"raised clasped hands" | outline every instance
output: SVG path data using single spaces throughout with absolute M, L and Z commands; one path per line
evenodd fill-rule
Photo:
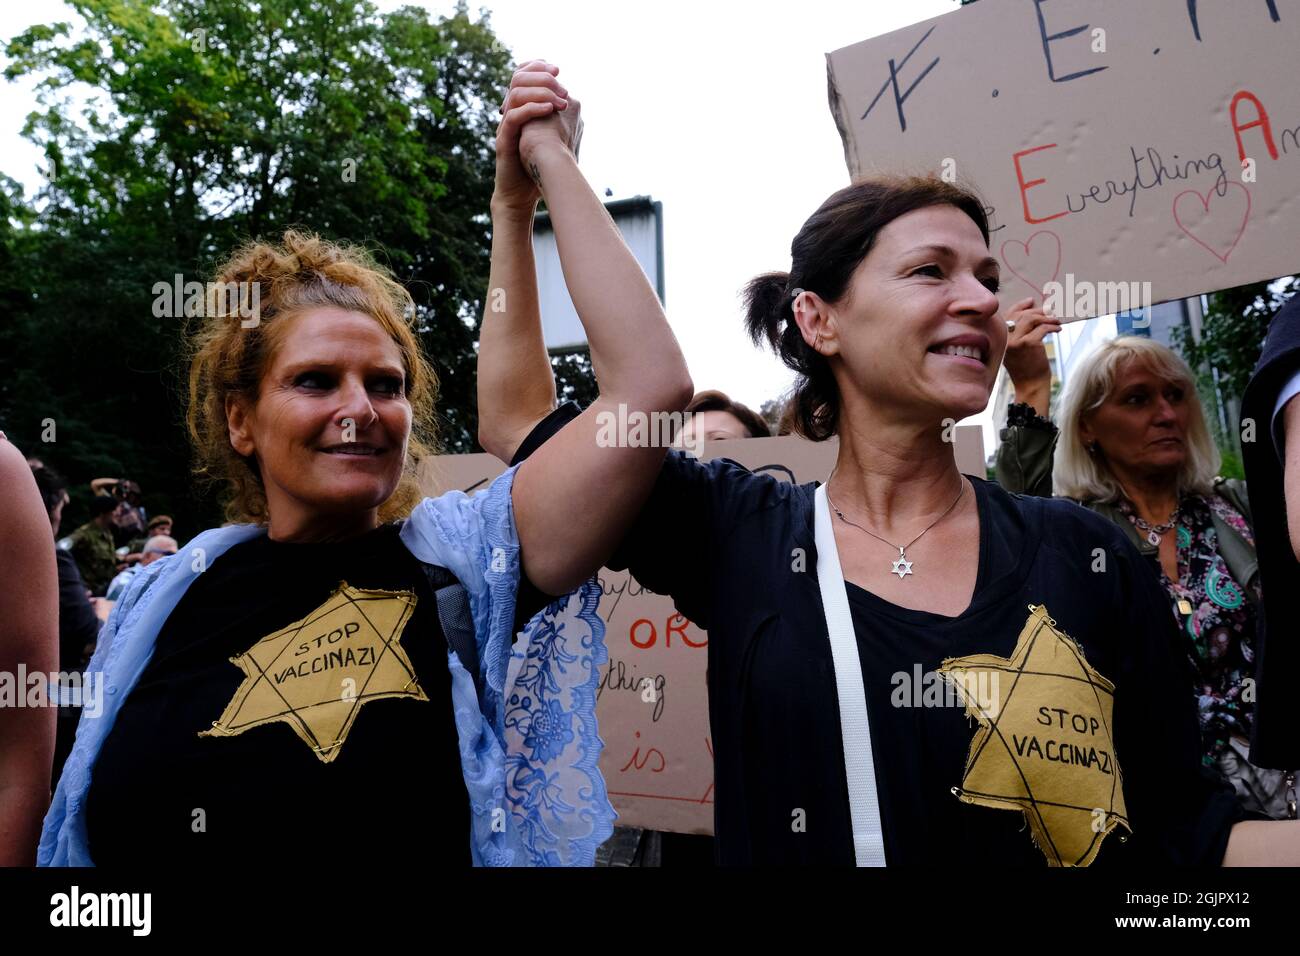
M 496 141 L 497 157 L 493 205 L 501 210 L 531 212 L 541 195 L 539 158 L 544 150 L 560 149 L 577 158 L 583 130 L 579 104 L 557 79 L 559 68 L 542 60 L 531 60 L 518 68 L 513 75 L 508 93 L 499 111 L 502 115 Z

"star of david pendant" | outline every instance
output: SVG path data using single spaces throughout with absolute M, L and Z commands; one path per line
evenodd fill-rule
M 897 574 L 901 580 L 907 575 L 912 574 L 912 563 L 906 559 L 904 549 L 899 547 L 900 557 L 892 563 L 891 572 Z

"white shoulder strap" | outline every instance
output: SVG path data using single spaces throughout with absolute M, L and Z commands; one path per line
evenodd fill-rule
M 863 678 L 847 595 L 830 517 L 826 486 L 822 483 L 815 493 L 815 543 L 817 551 L 817 574 L 833 657 L 856 860 L 858 866 L 885 866 L 885 859 Z

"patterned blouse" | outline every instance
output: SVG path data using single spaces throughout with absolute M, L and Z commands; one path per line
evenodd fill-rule
M 1183 498 L 1178 518 L 1176 550 L 1179 581 L 1171 581 L 1158 561 L 1160 581 L 1170 595 L 1177 620 L 1187 640 L 1186 649 L 1196 676 L 1196 692 L 1202 739 L 1202 762 L 1213 767 L 1232 735 L 1251 736 L 1253 703 L 1242 699 L 1244 681 L 1253 676 L 1257 617 L 1255 605 L 1245 594 L 1243 586 L 1233 578 L 1218 551 L 1217 535 L 1212 518 L 1216 514 L 1254 546 L 1253 534 L 1244 518 L 1220 496 L 1187 495 Z M 1120 500 L 1122 510 L 1135 525 L 1137 517 L 1128 501 Z M 1253 597 L 1260 598 L 1257 587 Z

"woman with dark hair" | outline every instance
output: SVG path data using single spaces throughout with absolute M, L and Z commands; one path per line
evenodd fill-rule
M 719 440 L 741 438 L 771 437 L 771 429 L 759 414 L 743 404 L 735 401 L 719 390 L 706 390 L 696 394 L 683 412 L 689 417 L 683 427 L 682 445 L 689 447 L 693 443 L 690 439 L 696 435 L 701 440 Z M 695 435 L 685 435 L 689 431 Z
M 725 863 L 950 864 L 957 846 L 964 858 L 1018 865 L 1064 865 L 1300 859 L 1300 824 L 1241 823 L 1232 794 L 1198 766 L 1196 726 L 1172 622 L 1154 578 L 1117 527 L 1070 503 L 1017 497 L 956 469 L 950 426 L 986 407 L 1008 337 L 996 296 L 998 276 L 982 202 L 971 191 L 932 178 L 881 178 L 854 183 L 829 197 L 794 237 L 791 271 L 762 274 L 746 288 L 747 329 L 799 374 L 793 401 L 799 431 L 812 440 L 840 439 L 836 466 L 826 485 L 786 483 L 722 459 L 705 463 L 671 452 L 635 525 L 607 563 L 654 591 L 673 595 L 679 611 L 709 631 L 708 673 L 718 861 Z M 549 368 L 510 351 L 509 339 L 538 321 L 526 311 L 495 317 L 490 366 L 514 371 L 515 383 L 549 375 Z M 564 422 L 497 404 L 494 420 L 531 447 Z M 517 269 L 522 288 L 506 291 L 513 301 L 527 301 L 531 274 Z M 493 382 L 480 380 L 480 404 L 493 401 Z

